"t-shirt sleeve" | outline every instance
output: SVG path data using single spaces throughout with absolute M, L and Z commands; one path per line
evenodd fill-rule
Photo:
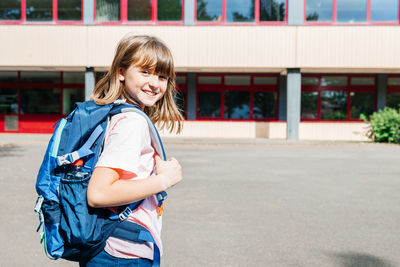
M 107 130 L 103 151 L 100 156 L 96 167 L 100 166 L 121 169 L 125 171 L 131 172 L 137 175 L 139 173 L 140 159 L 141 153 L 149 135 L 149 131 L 147 122 L 141 115 L 131 112 L 127 113 L 121 113 L 111 120 L 109 127 L 111 128 Z

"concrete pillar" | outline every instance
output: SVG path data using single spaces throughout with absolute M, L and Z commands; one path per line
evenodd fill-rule
M 299 128 L 301 109 L 301 76 L 300 69 L 288 69 L 287 78 L 287 101 L 286 105 L 287 115 L 286 113 L 287 119 L 287 140 L 297 140 L 299 137 Z
M 386 104 L 386 100 L 387 82 L 387 75 L 385 74 L 378 74 L 377 77 L 377 110 L 381 110 L 385 108 Z
M 194 73 L 188 73 L 187 90 L 187 119 L 190 120 L 195 120 L 196 118 L 196 74 Z
M 83 10 L 84 12 L 83 17 L 84 15 L 83 22 L 85 24 L 93 24 L 94 22 L 94 0 L 84 0 L 84 5 Z
M 287 77 L 282 75 L 281 74 L 279 81 L 279 113 L 278 117 L 279 121 L 286 121 L 286 114 L 287 104 L 286 106 L 287 98 Z
M 195 14 L 194 12 L 195 10 L 195 1 L 193 0 L 185 0 L 184 3 L 184 25 L 194 25 L 195 17 L 194 18 Z
M 95 84 L 96 82 L 94 68 L 92 67 L 88 67 L 86 68 L 85 77 L 85 98 L 86 102 L 90 97 L 95 87 Z
M 289 0 L 288 3 L 288 24 L 291 25 L 302 25 L 304 21 L 304 0 Z

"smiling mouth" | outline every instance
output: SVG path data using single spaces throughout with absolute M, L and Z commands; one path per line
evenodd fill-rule
M 158 94 L 157 93 L 151 90 L 142 90 L 144 93 L 150 96 L 154 96 Z

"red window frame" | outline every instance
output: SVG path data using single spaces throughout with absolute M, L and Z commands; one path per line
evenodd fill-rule
M 37 25 L 44 24 L 52 24 L 54 23 L 64 25 L 72 25 L 81 24 L 83 23 L 84 5 L 84 0 L 81 0 L 81 20 L 58 20 L 58 0 L 52 0 L 52 20 L 46 21 L 32 21 L 26 20 L 26 0 L 21 0 L 21 19 L 19 20 L 0 20 L 0 24 L 39 24 Z
M 307 18 L 307 9 L 306 11 L 307 5 L 306 6 L 307 0 L 304 0 L 304 14 L 303 21 L 304 19 L 304 24 L 309 25 L 331 25 L 335 24 L 344 25 L 398 25 L 400 20 L 400 1 L 398 5 L 397 20 L 398 21 L 388 22 L 371 21 L 371 0 L 367 0 L 366 18 L 366 22 L 362 23 L 341 23 L 337 22 L 337 0 L 332 0 L 332 20 L 333 21 L 329 22 L 307 21 L 306 16 Z
M 197 0 L 195 0 L 194 7 L 194 18 L 195 24 L 200 25 L 230 25 L 234 26 L 243 25 L 255 25 L 253 24 L 262 25 L 286 25 L 288 20 L 288 1 L 290 0 L 286 0 L 285 16 L 285 20 L 283 21 L 260 21 L 260 0 L 252 0 L 256 2 L 254 6 L 255 10 L 254 17 L 254 22 L 227 22 L 226 19 L 226 1 L 228 0 L 220 0 L 218 1 L 222 1 L 222 17 L 221 21 L 198 21 L 197 18 Z
M 210 73 L 203 73 L 196 76 L 196 86 L 197 90 L 196 95 L 196 120 L 207 121 L 274 121 L 278 121 L 279 113 L 279 74 L 269 74 L 261 75 L 263 74 L 239 73 L 226 73 L 222 74 Z M 250 93 L 249 114 L 249 119 L 240 119 L 224 118 L 224 106 L 225 108 L 224 93 L 227 91 L 244 91 Z M 254 103 L 253 102 L 255 92 L 272 92 L 276 93 L 275 116 L 274 118 L 253 118 Z M 220 92 L 220 117 L 198 117 L 198 109 L 199 93 L 202 92 Z M 225 76 L 250 76 L 250 85 L 225 85 Z M 276 77 L 278 83 L 274 84 L 262 85 L 254 84 L 254 77 Z M 199 78 L 204 76 L 211 77 L 221 77 L 221 84 L 199 84 Z
M 317 113 L 317 118 L 313 119 L 305 119 L 301 118 L 301 122 L 359 122 L 363 120 L 358 119 L 351 119 L 351 92 L 360 93 L 375 93 L 374 110 L 375 112 L 377 109 L 377 80 L 376 75 L 362 74 L 303 74 L 301 78 L 318 78 L 318 85 L 301 85 L 301 92 L 318 92 Z M 347 93 L 347 120 L 327 120 L 321 119 L 321 91 L 339 91 Z M 321 85 L 322 77 L 347 77 L 347 86 L 325 86 Z M 359 78 L 374 78 L 374 85 L 351 85 L 351 78 Z
M 61 118 L 66 116 L 63 112 L 63 93 L 64 89 L 78 89 L 85 90 L 85 83 L 63 83 L 63 72 L 59 72 L 60 74 L 60 83 L 27 83 L 21 81 L 21 71 L 16 72 L 18 75 L 17 82 L 7 82 L 9 83 L 0 82 L 0 87 L 7 88 L 17 88 L 17 96 L 18 108 L 17 113 L 13 114 L 0 114 L 0 132 L 15 133 L 51 133 L 53 130 L 52 126 L 53 126 L 55 122 Z M 21 90 L 26 88 L 38 88 L 42 90 L 60 89 L 60 108 L 58 114 L 25 114 L 21 113 Z M 18 116 L 18 131 L 5 131 L 5 126 L 4 124 L 5 116 Z
M 184 23 L 184 9 L 185 1 L 181 0 L 182 2 L 182 9 L 181 20 L 177 21 L 161 21 L 157 20 L 157 14 L 158 0 L 152 0 L 152 19 L 147 21 L 132 21 L 127 19 L 128 5 L 128 0 L 120 0 L 120 20 L 118 21 L 96 22 L 96 0 L 92 0 L 94 1 L 94 15 L 93 19 L 95 24 L 100 25 L 118 25 L 122 24 L 131 25 L 167 25 L 183 25 Z

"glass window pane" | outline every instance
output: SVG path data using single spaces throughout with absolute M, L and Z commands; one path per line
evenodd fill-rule
M 96 0 L 96 21 L 100 22 L 115 21 L 119 21 L 120 19 L 120 0 Z
M 18 80 L 18 72 L 16 71 L 0 71 L 0 82 L 17 82 Z
M 29 21 L 52 21 L 53 18 L 52 13 L 52 0 L 26 0 L 26 19 Z
M 57 6 L 58 12 L 58 20 L 67 20 L 77 21 L 82 20 L 82 0 L 58 0 Z
M 21 0 L 1 0 L 0 3 L 0 20 L 20 20 L 21 18 Z
M 221 93 L 217 92 L 199 92 L 198 95 L 198 117 L 214 117 L 218 118 L 221 117 Z
M 351 84 L 354 85 L 374 85 L 375 83 L 375 78 L 371 77 L 352 77 L 351 80 Z
M 217 76 L 200 76 L 199 79 L 199 84 L 221 84 L 222 82 L 222 81 L 221 77 Z
M 137 21 L 142 21 L 151 20 L 152 18 L 152 0 L 128 0 L 128 20 Z
M 18 111 L 18 101 L 17 96 L 18 92 L 16 88 L 0 88 L 0 114 L 16 114 Z
M 309 21 L 313 21 L 328 22 L 332 21 L 333 13 L 333 0 L 307 0 L 306 3 L 306 20 Z
M 28 88 L 21 88 L 21 105 L 20 114 L 60 114 L 60 89 L 50 89 Z
M 400 107 L 400 93 L 388 93 L 387 96 L 387 107 L 396 108 L 394 109 L 399 109 Z
M 60 72 L 23 72 L 25 71 L 21 72 L 21 82 L 38 83 L 60 83 Z
M 302 77 L 302 85 L 318 85 L 319 83 L 319 78 L 315 77 Z
M 78 102 L 84 102 L 85 100 L 85 90 L 83 89 L 75 89 L 77 88 L 70 89 L 64 88 L 63 91 L 63 114 L 69 114 L 75 107 L 75 103 Z
M 197 0 L 197 20 L 200 21 L 215 21 L 220 22 L 222 19 L 222 0 Z
M 184 76 L 177 76 L 176 79 L 176 84 L 186 84 L 186 77 Z
M 260 3 L 260 21 L 285 21 L 286 0 L 261 0 Z
M 343 23 L 353 23 L 366 22 L 367 10 L 367 0 L 337 0 L 337 21 Z
M 398 21 L 398 0 L 371 0 L 371 21 Z
M 247 119 L 249 118 L 250 104 L 250 93 L 246 91 L 226 91 L 225 94 L 225 110 L 224 114 L 226 119 Z
M 85 81 L 85 73 L 83 72 L 64 72 L 63 75 L 63 83 L 84 83 Z
M 321 94 L 321 119 L 332 120 L 347 120 L 347 93 L 340 91 L 322 91 Z
M 226 0 L 226 21 L 229 22 L 253 22 L 254 20 L 254 7 L 255 1 L 253 0 Z
M 157 2 L 157 19 L 163 21 L 181 21 L 182 19 L 182 0 L 161 0 Z
M 400 78 L 388 78 L 388 85 L 400 85 Z
M 186 113 L 185 110 L 186 96 L 185 92 L 180 91 L 179 90 L 174 98 L 176 104 L 181 112 L 181 113 L 185 118 Z
M 277 77 L 254 77 L 254 84 L 257 85 L 264 85 L 277 84 Z
M 224 81 L 225 85 L 250 85 L 251 79 L 251 77 L 249 76 L 241 76 L 237 75 L 233 76 L 226 75 Z
M 96 83 L 101 79 L 108 73 L 106 72 L 96 72 Z
M 276 111 L 277 93 L 273 92 L 256 92 L 254 93 L 253 114 L 253 118 L 275 118 L 276 116 Z
M 347 77 L 328 76 L 327 76 L 321 78 L 321 86 L 346 86 L 347 84 Z
M 317 119 L 318 117 L 318 92 L 302 92 L 301 95 L 301 118 L 304 119 Z
M 351 108 L 351 112 L 350 117 L 353 119 L 360 119 L 360 115 L 362 114 L 367 116 L 371 115 L 374 111 L 375 103 L 375 94 L 373 93 L 358 93 L 352 92 L 350 93 L 351 103 L 350 101 Z

